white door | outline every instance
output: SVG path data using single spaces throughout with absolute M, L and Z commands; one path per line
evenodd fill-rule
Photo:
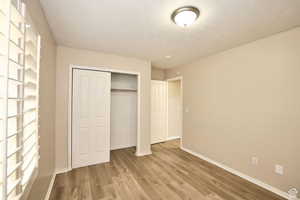
M 76 168 L 110 161 L 110 96 L 111 74 L 107 72 L 73 69 L 73 89 L 72 122 L 72 168 Z
M 163 81 L 151 81 L 151 144 L 162 142 L 166 141 L 167 137 L 167 83 Z

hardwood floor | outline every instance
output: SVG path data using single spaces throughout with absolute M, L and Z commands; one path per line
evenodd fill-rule
M 138 157 L 134 156 L 134 148 L 111 151 L 111 162 L 77 169 L 67 173 L 57 175 L 51 195 L 49 200 L 152 200 L 249 200 L 282 200 L 284 199 L 240 178 L 179 149 L 179 140 L 153 145 L 152 148 L 153 154 L 148 156 Z

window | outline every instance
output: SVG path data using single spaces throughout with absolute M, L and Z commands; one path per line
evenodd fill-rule
M 25 4 L 18 0 L 1 0 L 0 5 L 0 200 L 12 200 L 19 199 L 22 195 L 33 176 L 36 168 L 38 167 L 38 96 L 39 86 L 38 82 L 39 78 L 40 42 L 40 38 L 29 16 L 25 16 Z

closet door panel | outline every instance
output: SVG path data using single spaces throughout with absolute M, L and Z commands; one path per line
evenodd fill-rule
M 80 141 L 76 147 L 76 151 L 78 150 L 77 154 L 81 155 L 80 156 L 80 161 L 83 162 L 88 160 L 88 155 L 89 151 L 88 146 L 90 145 L 85 145 L 89 143 L 89 128 L 85 127 L 80 127 L 78 137 L 78 141 Z
M 110 74 L 106 72 L 102 72 L 85 70 L 81 70 L 75 69 L 73 72 L 73 101 L 72 132 L 72 167 L 76 168 L 101 163 L 109 161 L 110 145 L 109 137 L 110 139 Z
M 167 83 L 164 81 L 151 81 L 151 144 L 162 142 L 166 141 L 167 137 Z
M 88 99 L 89 93 L 88 95 L 89 87 L 89 76 L 86 74 L 81 74 L 78 72 L 74 74 L 74 96 L 73 103 L 74 103 L 73 107 L 74 115 L 73 122 L 74 126 L 72 138 L 73 138 L 73 147 L 72 145 L 73 153 L 72 157 L 74 161 L 73 165 L 75 168 L 78 164 L 76 163 L 87 163 L 89 159 L 89 147 L 90 129 L 89 120 L 90 122 L 89 115 L 89 103 Z

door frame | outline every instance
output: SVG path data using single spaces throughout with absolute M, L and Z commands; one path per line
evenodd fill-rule
M 71 64 L 69 67 L 69 83 L 68 88 L 69 92 L 68 99 L 68 168 L 67 172 L 68 171 L 72 170 L 72 116 L 73 94 L 73 70 L 76 69 L 83 70 L 98 71 L 114 73 L 119 73 L 123 74 L 136 75 L 137 77 L 137 140 L 136 151 L 135 155 L 138 156 L 140 155 L 140 132 L 141 122 L 140 118 L 141 114 L 140 103 L 141 95 L 140 90 L 141 76 L 139 72 L 135 72 L 131 71 L 123 70 L 112 69 L 108 67 L 99 67 L 85 66 L 75 65 Z
M 183 76 L 177 76 L 172 78 L 166 79 L 167 83 L 167 135 L 169 135 L 169 122 L 168 124 L 169 120 L 169 82 L 178 81 L 180 81 L 180 85 L 181 101 L 182 106 L 181 119 L 181 133 L 180 142 L 180 146 L 182 149 L 183 132 L 183 114 L 184 110 L 183 103 Z M 167 139 L 168 141 L 168 138 Z

